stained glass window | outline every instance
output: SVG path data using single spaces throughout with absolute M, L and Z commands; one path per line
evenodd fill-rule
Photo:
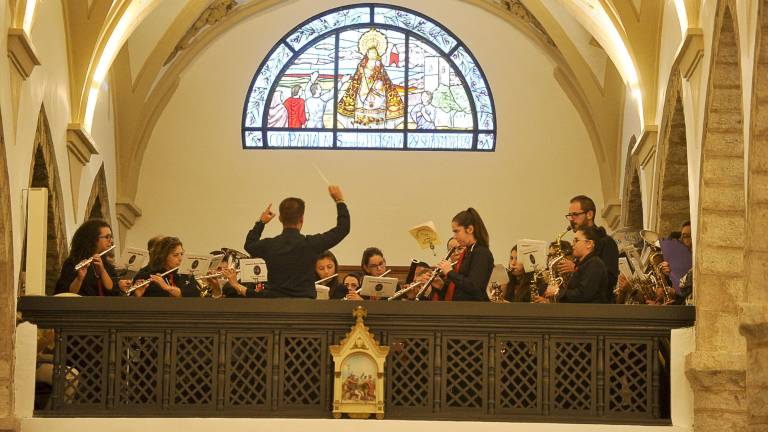
M 338 8 L 313 17 L 292 30 L 271 50 L 252 80 L 245 103 L 242 126 L 243 148 L 250 149 L 352 149 L 495 151 L 496 123 L 492 94 L 481 68 L 467 47 L 442 25 L 414 11 L 389 5 L 367 4 Z

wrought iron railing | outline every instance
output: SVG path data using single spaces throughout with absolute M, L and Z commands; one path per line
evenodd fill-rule
M 331 417 L 333 367 L 328 347 L 340 341 L 353 323 L 352 309 L 361 302 L 294 300 L 80 298 L 23 297 L 18 304 L 24 320 L 55 330 L 54 383 L 49 405 L 35 414 L 43 416 L 158 416 Z M 365 323 L 390 350 L 386 366 L 386 417 L 404 419 L 455 419 L 648 424 L 669 424 L 664 354 L 671 329 L 692 325 L 696 313 L 692 307 L 661 307 L 618 305 L 558 305 L 478 303 L 384 302 L 362 302 L 369 312 Z

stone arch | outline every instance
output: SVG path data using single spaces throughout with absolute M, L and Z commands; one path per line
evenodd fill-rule
M 68 251 L 64 219 L 64 210 L 61 183 L 58 169 L 49 125 L 44 107 L 42 107 L 39 116 L 35 137 L 29 187 L 44 187 L 48 189 L 48 217 L 46 263 L 46 293 L 50 295 L 54 290 L 63 262 L 66 258 Z M 26 232 L 23 250 L 21 271 L 25 273 L 26 267 Z
M 642 197 L 638 165 L 632 155 L 636 142 L 636 138 L 633 134 L 629 141 L 624 172 L 624 178 L 622 200 L 621 225 L 624 227 L 643 228 L 643 214 Z
M 739 303 L 743 301 L 745 289 L 745 244 L 746 214 L 744 188 L 744 155 L 740 48 L 734 2 L 719 0 L 715 22 L 703 128 L 699 188 L 698 227 L 695 240 L 694 285 L 697 310 L 696 331 L 696 350 L 687 360 L 687 374 L 694 389 L 694 422 L 698 425 L 711 425 L 721 430 L 746 430 L 746 341 L 739 333 Z M 718 404 L 712 401 L 721 401 L 729 407 L 726 412 Z M 712 386 L 712 378 L 727 385 Z
M 11 381 L 13 376 L 13 365 L 15 317 L 15 291 L 13 287 L 14 264 L 13 255 L 13 238 L 11 224 L 11 208 L 10 189 L 6 157 L 6 150 L 3 129 L 2 117 L 0 114 L 0 358 L 9 359 L 8 361 L 0 362 L 0 408 L 0 419 L 13 417 L 13 386 Z
M 694 269 L 698 312 L 697 350 L 735 352 L 744 352 L 744 341 L 738 334 L 737 315 L 737 303 L 742 301 L 744 292 L 745 199 L 744 190 L 744 153 L 740 56 L 738 31 L 731 3 L 723 1 L 719 6 L 714 34 L 703 133 L 699 191 L 698 223 Z
M 682 98 L 680 73 L 676 70 L 672 70 L 670 77 L 670 82 L 667 89 L 667 96 L 662 123 L 662 133 L 657 157 L 659 174 L 658 178 L 656 202 L 656 218 L 652 228 L 663 236 L 668 236 L 670 232 L 678 230 L 683 222 L 690 219 L 690 208 L 686 127 Z
M 768 36 L 768 0 L 758 2 L 758 9 L 753 72 L 753 93 L 751 97 L 751 119 L 747 169 L 746 245 L 745 258 L 745 304 L 740 304 L 740 333 L 745 336 L 747 344 L 745 384 L 747 411 L 747 423 L 755 430 L 765 426 L 765 420 L 768 416 L 768 407 L 765 403 L 765 394 L 768 394 L 768 374 L 763 363 L 768 353 L 768 334 L 765 330 L 768 320 L 768 265 L 768 245 L 764 242 L 768 235 L 768 230 L 765 222 L 768 215 L 768 121 Z
M 94 180 L 89 198 L 86 207 L 86 211 L 84 217 L 85 220 L 95 218 L 103 219 L 110 223 L 111 223 L 110 201 L 109 201 L 107 185 L 104 166 L 102 165 Z
M 751 303 L 768 303 L 768 291 L 765 287 L 768 282 L 768 269 L 765 265 L 768 260 L 768 245 L 765 241 L 768 236 L 766 221 L 768 214 L 768 1 L 761 1 L 759 5 L 758 22 L 756 33 L 754 77 L 749 149 L 747 182 L 748 186 L 747 231 L 747 248 L 748 252 L 747 273 L 747 300 Z

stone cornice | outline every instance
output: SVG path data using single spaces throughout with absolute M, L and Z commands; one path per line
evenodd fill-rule
M 631 157 L 636 159 L 637 165 L 645 170 L 651 164 L 656 153 L 656 144 L 658 136 L 658 125 L 646 125 L 641 136 L 632 152 Z
M 128 201 L 121 201 L 116 203 L 116 208 L 117 218 L 119 222 L 127 228 L 131 228 L 135 223 L 136 219 L 142 215 L 142 211 L 135 203 Z
M 8 32 L 8 37 L 7 41 L 8 53 L 11 63 L 19 73 L 25 80 L 31 76 L 34 67 L 41 64 L 30 39 L 24 30 L 19 28 L 10 28 Z
M 679 63 L 679 68 L 680 72 L 685 79 L 689 80 L 698 68 L 704 55 L 704 49 L 703 32 L 701 28 L 688 28 L 681 46 L 677 55 Z
M 67 147 L 70 154 L 76 158 L 83 166 L 88 163 L 92 155 L 97 155 L 98 153 L 93 139 L 81 124 L 69 124 L 67 131 Z

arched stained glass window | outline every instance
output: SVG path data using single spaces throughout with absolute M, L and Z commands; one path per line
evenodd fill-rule
M 242 126 L 243 147 L 247 149 L 358 149 L 491 151 L 495 149 L 496 121 L 492 95 L 482 70 L 468 48 L 443 26 L 416 12 L 390 5 L 366 4 L 338 8 L 313 17 L 292 30 L 270 52 L 254 76 L 245 102 Z

